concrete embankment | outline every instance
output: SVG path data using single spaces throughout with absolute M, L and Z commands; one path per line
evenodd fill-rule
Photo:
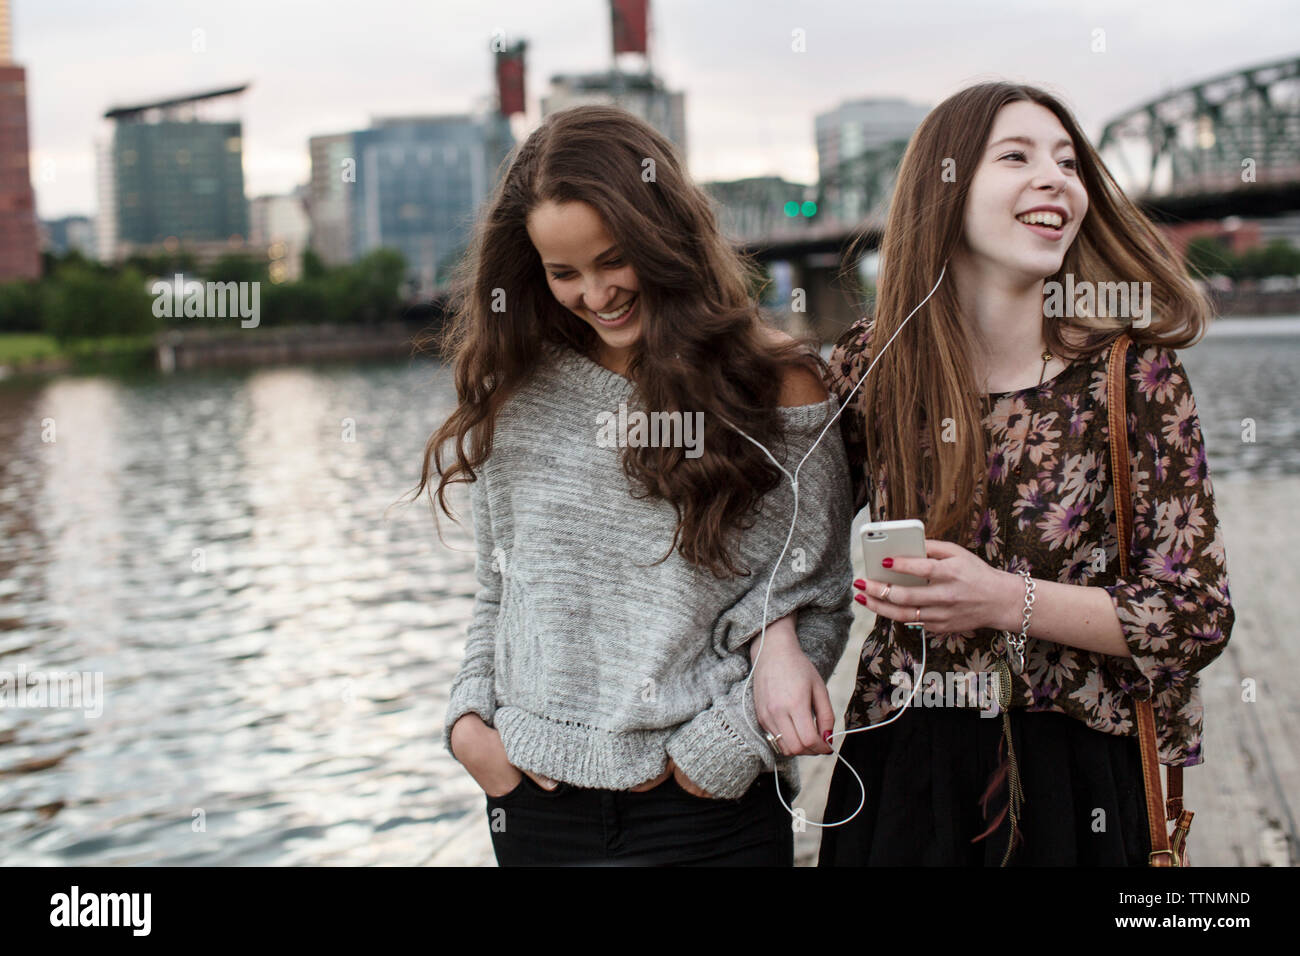
M 184 331 L 174 330 L 159 335 L 155 344 L 157 367 L 165 373 L 199 368 L 342 360 L 400 358 L 412 354 L 415 340 L 429 327 L 421 323 L 398 323 L 372 325 L 268 327 L 217 331 L 197 329 Z

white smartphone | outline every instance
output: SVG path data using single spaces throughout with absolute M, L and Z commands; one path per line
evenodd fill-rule
M 926 579 L 885 568 L 880 562 L 886 557 L 926 557 L 924 524 L 916 518 L 896 521 L 868 522 L 861 526 L 860 535 L 864 557 L 865 576 L 871 580 L 904 586 L 923 586 L 927 583 Z

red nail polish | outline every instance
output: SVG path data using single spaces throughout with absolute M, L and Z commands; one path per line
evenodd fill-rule
M 830 739 L 832 735 L 832 731 L 827 730 L 822 737 L 825 742 L 829 743 Z
M 882 566 L 886 568 L 892 568 L 893 564 L 893 559 L 889 557 L 885 557 L 881 562 Z
M 853 582 L 854 587 L 860 590 L 865 590 L 866 586 L 866 581 L 862 579 L 858 579 Z
M 861 604 L 866 605 L 867 601 L 865 595 L 861 594 L 854 595 L 854 600 Z

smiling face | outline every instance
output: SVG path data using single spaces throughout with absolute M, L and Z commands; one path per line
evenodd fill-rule
M 1024 281 L 1038 281 L 1057 272 L 1078 231 L 1088 208 L 1088 198 L 1077 171 L 1076 151 L 1069 135 L 1055 114 L 1037 103 L 1017 101 L 1000 108 L 972 180 L 963 217 L 963 239 L 957 256 L 969 259 L 979 272 L 1000 271 Z
M 548 201 L 538 205 L 527 218 L 527 232 L 545 267 L 548 284 L 558 302 L 593 328 L 601 339 L 601 364 L 620 372 L 625 369 L 630 348 L 640 337 L 641 311 L 637 277 L 608 232 L 600 215 L 588 204 L 581 202 L 559 203 Z

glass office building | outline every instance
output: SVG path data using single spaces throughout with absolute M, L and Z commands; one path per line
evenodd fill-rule
M 418 295 L 428 294 L 443 283 L 469 242 L 476 213 L 495 185 L 498 169 L 513 144 L 507 122 L 499 116 L 451 115 L 376 119 L 371 128 L 351 134 L 357 168 L 350 207 L 350 238 L 354 258 L 380 247 L 395 248 L 403 254 Z

